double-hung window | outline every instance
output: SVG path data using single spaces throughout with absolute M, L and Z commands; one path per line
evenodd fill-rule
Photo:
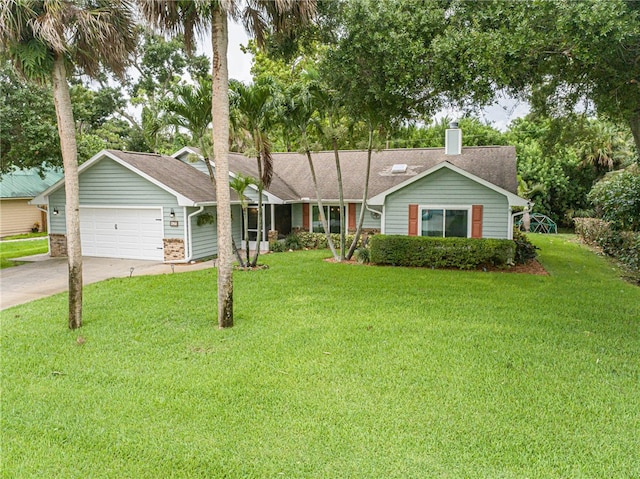
M 434 207 L 426 206 L 420 208 L 420 233 L 423 236 L 438 237 L 471 237 L 471 207 Z

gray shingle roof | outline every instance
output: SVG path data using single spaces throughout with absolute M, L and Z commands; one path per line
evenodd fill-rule
M 444 148 L 406 149 L 384 150 L 372 153 L 369 199 L 441 163 L 446 161 L 505 190 L 516 194 L 517 188 L 515 148 L 510 146 L 464 147 L 460 155 L 445 155 Z M 138 153 L 108 150 L 112 154 L 176 192 L 198 203 L 215 202 L 215 191 L 206 174 L 175 158 L 156 154 Z M 268 191 L 283 200 L 290 202 L 312 200 L 316 197 L 306 155 L 295 153 L 273 153 L 274 175 Z M 367 150 L 340 151 L 344 196 L 345 200 L 361 200 L 366 169 Z M 334 151 L 311 153 L 321 194 L 324 200 L 338 200 L 337 178 Z M 257 177 L 256 160 L 237 153 L 229 153 L 229 170 Z M 391 173 L 394 164 L 407 164 L 406 172 Z M 232 191 L 232 201 L 238 199 Z
M 208 176 L 189 165 L 173 157 L 150 153 L 125 152 L 117 150 L 106 150 L 111 154 L 117 157 L 137 170 L 154 179 L 177 193 L 198 203 L 216 202 L 216 191 Z M 232 192 L 232 201 L 237 201 L 238 197 Z
M 369 189 L 369 198 L 381 193 L 406 180 L 446 161 L 505 190 L 516 194 L 517 188 L 515 147 L 507 146 L 493 147 L 464 147 L 460 155 L 445 155 L 444 148 L 406 149 L 384 150 L 372 153 L 371 169 Z M 315 193 L 306 156 L 298 153 L 274 153 L 274 178 L 268 191 L 286 201 L 299 201 L 303 198 L 316 198 Z M 340 159 L 343 181 L 344 198 L 351 200 L 362 199 L 367 157 L 367 150 L 340 151 Z M 312 153 L 312 157 L 322 199 L 332 200 L 338 198 L 337 178 L 334 151 Z M 256 160 L 232 153 L 230 157 L 230 169 L 254 176 L 257 175 Z M 391 173 L 394 164 L 406 164 L 407 168 L 405 173 Z

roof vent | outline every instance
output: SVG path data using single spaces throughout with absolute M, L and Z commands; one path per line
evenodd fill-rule
M 408 166 L 407 164 L 394 164 L 391 169 L 391 173 L 394 174 L 406 173 Z

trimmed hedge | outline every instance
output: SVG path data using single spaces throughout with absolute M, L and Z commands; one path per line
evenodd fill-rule
M 575 227 L 575 231 L 585 243 L 599 246 L 604 253 L 615 258 L 628 267 L 633 279 L 636 283 L 640 284 L 640 232 L 628 231 L 618 231 L 612 228 L 612 224 L 610 222 L 595 218 L 574 218 Z
M 370 239 L 371 263 L 399 266 L 445 268 L 472 269 L 487 265 L 502 266 L 513 263 L 515 257 L 516 245 L 514 241 L 505 239 L 444 238 L 395 235 L 375 235 Z

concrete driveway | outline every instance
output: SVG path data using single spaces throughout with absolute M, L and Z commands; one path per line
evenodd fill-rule
M 0 310 L 58 293 L 68 291 L 68 267 L 66 258 L 51 258 L 47 253 L 18 259 L 22 261 L 29 261 L 25 264 L 0 270 Z M 177 273 L 209 268 L 213 268 L 213 261 L 188 264 L 181 264 L 171 265 L 152 261 L 121 259 L 83 257 L 83 284 L 89 284 L 116 277 L 120 277 Z

